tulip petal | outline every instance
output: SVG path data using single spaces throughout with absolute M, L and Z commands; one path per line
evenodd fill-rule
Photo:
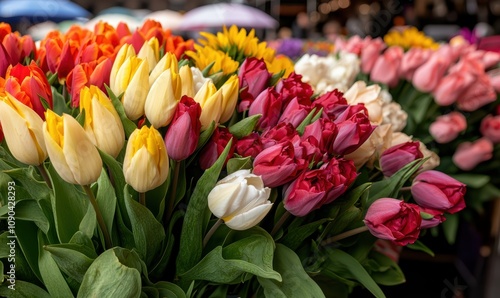
M 269 203 L 269 204 L 260 205 L 246 212 L 239 214 L 231 219 L 225 223 L 228 227 L 234 230 L 245 230 L 250 228 L 254 226 L 262 220 L 272 208 L 273 204 Z

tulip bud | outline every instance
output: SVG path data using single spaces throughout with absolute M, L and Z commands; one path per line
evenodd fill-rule
M 465 171 L 469 171 L 475 168 L 479 164 L 492 158 L 493 156 L 494 145 L 489 138 L 483 137 L 472 142 L 466 142 L 459 144 L 455 152 L 452 157 L 453 163 L 460 169 Z
M 191 98 L 186 96 L 183 96 L 176 108 L 172 121 L 165 136 L 165 144 L 169 157 L 174 160 L 183 160 L 189 157 L 195 150 L 198 143 L 201 126 L 199 119 L 201 112 L 201 106 Z
M 488 138 L 491 141 L 496 144 L 500 143 L 500 115 L 498 115 L 494 116 L 490 114 L 485 117 L 481 122 L 480 127 L 480 131 L 484 137 Z
M 139 52 L 137 55 L 137 57 L 147 61 L 148 67 L 148 73 L 150 73 L 155 67 L 156 66 L 159 59 L 159 43 L 157 38 L 153 37 L 148 41 L 144 43 Z
M 173 71 L 168 69 L 163 72 L 153 84 L 148 92 L 145 104 L 145 114 L 152 125 L 156 128 L 163 127 L 169 124 L 171 121 L 181 96 L 181 91 L 182 87 L 179 75 Z
M 222 110 L 222 90 L 217 90 L 215 86 L 211 80 L 210 81 L 206 81 L 202 87 L 197 93 L 193 99 L 201 105 L 202 111 L 200 119 L 202 126 L 202 131 L 206 129 L 210 126 L 213 121 L 218 124 L 221 116 Z
M 179 75 L 181 79 L 182 85 L 182 89 L 181 94 L 192 98 L 195 94 L 195 86 L 193 77 L 193 73 L 189 65 L 185 65 L 181 67 L 179 71 Z
M 422 219 L 419 208 L 417 205 L 391 198 L 380 198 L 371 204 L 367 211 L 364 221 L 372 235 L 381 239 L 391 240 L 400 245 L 405 245 L 414 243 L 418 238 L 419 236 Z
M 43 122 L 41 118 L 36 112 L 20 102 L 8 93 L 4 96 L 0 96 L 0 123 L 9 149 L 14 157 L 18 160 L 26 164 L 33 165 L 40 165 L 47 157 L 47 153 L 43 136 L 42 128 Z
M 110 84 L 110 88 L 117 96 L 120 94 L 116 94 L 115 89 L 116 91 L 116 79 L 118 72 L 121 67 L 129 57 L 136 57 L 136 54 L 134 49 L 132 45 L 128 44 L 123 44 L 119 51 L 118 52 L 111 69 L 109 82 Z
M 125 142 L 125 135 L 123 126 L 119 116 L 111 102 L 104 92 L 94 85 L 82 88 L 80 95 L 80 112 L 85 111 L 85 117 L 84 128 L 93 144 L 97 146 L 102 151 L 114 157 L 118 155 L 122 148 Z
M 274 88 L 270 87 L 261 92 L 250 105 L 248 115 L 251 116 L 257 114 L 261 114 L 262 116 L 259 120 L 257 126 L 260 130 L 263 130 L 272 127 L 276 125 L 280 117 L 282 104 L 280 95 L 276 92 Z
M 168 176 L 169 170 L 169 160 L 163 139 L 159 132 L 153 127 L 142 126 L 142 129 L 137 129 L 131 134 L 127 144 L 123 165 L 123 170 L 126 182 L 139 192 L 145 192 L 155 188 L 164 183 Z
M 413 181 L 411 189 L 413 197 L 418 204 L 423 207 L 430 208 L 451 213 L 455 213 L 465 208 L 464 196 L 466 191 L 466 185 L 447 175 L 441 172 L 433 170 L 429 170 L 417 175 Z
M 415 160 L 423 157 L 423 153 L 419 150 L 420 144 L 419 142 L 408 142 L 393 146 L 383 152 L 380 158 L 380 165 L 384 176 L 389 177 L 395 173 L 409 163 Z
M 347 118 L 347 115 L 351 114 L 352 110 L 357 110 L 359 105 L 355 106 L 349 106 L 343 113 L 339 115 L 335 122 L 337 124 L 338 132 L 337 136 L 333 142 L 332 149 L 333 153 L 343 155 L 351 153 L 361 146 L 370 136 L 376 127 L 371 124 L 366 113 L 361 111 L 355 112 Z
M 52 164 L 62 179 L 69 183 L 84 185 L 88 185 L 94 182 L 99 178 L 102 168 L 102 160 L 96 148 L 81 125 L 71 116 L 67 114 L 59 116 L 50 110 L 46 110 L 46 121 L 43 125 L 43 133 L 48 155 Z
M 208 195 L 208 207 L 215 216 L 223 220 L 228 227 L 234 230 L 246 230 L 258 224 L 267 214 L 271 209 L 273 204 L 268 200 L 271 192 L 270 188 L 265 187 L 261 177 L 250 173 L 250 170 L 240 170 L 231 174 L 220 180 Z
M 118 72 L 115 81 L 113 92 L 117 96 L 123 93 L 122 101 L 126 115 L 130 120 L 135 120 L 144 115 L 144 107 L 149 88 L 148 66 L 146 61 L 136 57 L 130 57 L 123 63 Z
M 454 111 L 444 115 L 438 116 L 434 122 L 429 126 L 429 133 L 434 137 L 435 141 L 441 144 L 447 143 L 457 138 L 457 136 L 467 128 L 467 121 L 465 117 L 462 113 Z
M 152 86 L 153 84 L 156 80 L 165 70 L 170 69 L 177 73 L 178 69 L 178 63 L 177 59 L 173 53 L 167 52 L 152 70 L 150 73 L 149 78 L 149 86 Z
M 200 167 L 203 169 L 207 169 L 211 167 L 216 161 L 222 153 L 226 147 L 230 140 L 234 138 L 227 128 L 223 127 L 217 127 L 212 135 L 212 136 L 201 152 L 199 158 Z M 233 157 L 234 152 L 235 148 L 235 142 L 233 141 L 225 162 L 226 163 L 229 159 Z
M 222 106 L 223 110 L 221 115 L 220 122 L 223 123 L 227 122 L 232 116 L 235 110 L 236 104 L 238 100 L 239 90 L 238 85 L 239 87 L 239 80 L 237 75 L 233 75 L 221 86 L 222 94 Z

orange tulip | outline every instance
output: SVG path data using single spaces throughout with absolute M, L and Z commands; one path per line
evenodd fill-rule
M 76 65 L 68 75 L 66 83 L 68 91 L 71 94 L 72 106 L 78 108 L 80 99 L 80 93 L 83 87 L 92 85 L 96 86 L 103 91 L 105 91 L 105 85 L 109 85 L 109 80 L 112 64 L 111 59 L 106 58 L 99 63 L 96 62 L 84 63 Z
M 64 80 L 75 65 L 75 59 L 77 55 L 79 50 L 79 43 L 73 40 L 68 40 L 64 42 L 59 39 L 52 39 L 48 40 L 45 46 L 46 50 L 46 57 L 47 63 L 49 70 L 53 73 L 57 73 L 60 80 Z

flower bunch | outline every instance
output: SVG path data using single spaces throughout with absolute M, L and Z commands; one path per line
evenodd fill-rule
M 346 89 L 321 89 L 314 83 L 305 60 L 297 65 L 305 74 L 297 72 L 290 58 L 279 55 L 251 32 L 232 26 L 216 34 L 202 33 L 196 44 L 171 34 L 151 20 L 131 32 L 123 23 L 116 28 L 99 22 L 93 32 L 75 26 L 66 33 L 51 32 L 22 64 L 8 65 L 0 84 L 0 120 L 5 137 L 0 148 L 1 187 L 15 185 L 15 194 L 1 197 L 0 217 L 8 219 L 8 225 L 2 225 L 1 243 L 14 236 L 18 242 L 14 267 L 19 273 L 16 285 L 4 279 L 0 293 L 11 298 L 19 291 L 29 296 L 96 297 L 166 297 L 245 296 L 323 297 L 332 284 L 343 293 L 360 284 L 379 297 L 384 297 L 379 285 L 404 283 L 404 276 L 397 264 L 374 248 L 378 238 L 400 245 L 423 247 L 418 241 L 421 230 L 443 223 L 445 216 L 463 210 L 466 185 L 435 169 L 440 159 L 420 141 L 402 132 L 408 117 L 378 85 L 352 81 L 357 70 L 348 68 L 355 56 L 340 54 L 335 74 Z M 3 263 L 9 255 L 0 254 Z

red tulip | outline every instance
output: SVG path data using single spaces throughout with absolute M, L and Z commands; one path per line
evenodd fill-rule
M 280 119 L 279 117 L 278 123 L 290 123 L 293 127 L 298 127 L 311 111 L 311 105 L 303 104 L 299 103 L 297 96 L 295 98 L 291 100 L 282 113 Z
M 240 95 L 242 101 L 239 106 L 239 110 L 242 111 L 247 110 L 260 93 L 267 87 L 271 76 L 263 59 L 258 59 L 253 57 L 249 57 L 244 61 L 240 67 L 238 72 Z
M 251 116 L 257 114 L 261 114 L 262 116 L 257 124 L 258 130 L 263 130 L 267 128 L 275 126 L 277 124 L 280 117 L 282 102 L 280 95 L 276 92 L 274 88 L 267 88 L 258 95 L 255 99 L 250 106 L 248 115 Z
M 234 137 L 227 128 L 221 127 L 215 128 L 215 130 L 211 138 L 201 151 L 199 159 L 200 167 L 205 170 L 211 167 L 222 153 L 229 142 Z M 228 154 L 226 161 L 233 157 L 236 142 L 233 139 L 232 145 Z
M 423 155 L 419 148 L 421 143 L 417 141 L 415 142 L 408 142 L 396 145 L 389 148 L 382 153 L 380 157 L 380 165 L 384 176 L 389 177 L 395 173 L 409 163 L 415 160 L 423 157 Z
M 112 62 L 110 58 L 106 58 L 96 65 L 96 62 L 84 63 L 76 65 L 70 73 L 68 74 L 66 83 L 68 91 L 71 95 L 72 105 L 74 107 L 78 107 L 80 94 L 81 89 L 85 86 L 89 87 L 90 85 L 94 85 L 98 87 L 103 91 L 105 91 L 105 85 L 109 85 L 109 79 L 112 66 Z
M 376 127 L 376 126 L 371 125 L 367 113 L 363 112 L 366 111 L 361 103 L 360 105 L 363 109 L 357 112 L 352 112 L 358 110 L 358 106 L 350 106 L 335 120 L 338 130 L 338 134 L 333 142 L 332 149 L 335 154 L 342 155 L 348 154 L 354 151 L 362 145 L 369 137 Z M 345 117 L 350 115 L 350 117 Z
M 310 99 L 313 94 L 313 89 L 309 84 L 302 81 L 302 76 L 293 72 L 292 72 L 288 78 L 279 81 L 276 87 L 277 92 L 281 94 L 283 102 L 282 109 L 286 108 L 289 102 L 296 98 L 299 103 L 303 105 L 311 105 Z
M 293 142 L 299 138 L 298 132 L 296 130 L 290 123 L 279 123 L 277 126 L 269 128 L 262 133 L 261 138 L 263 145 L 264 149 L 268 148 L 274 145 L 288 141 Z
M 443 211 L 438 210 L 430 208 L 427 208 L 420 206 L 420 210 L 422 217 L 422 222 L 420 228 L 423 229 L 434 227 L 440 224 L 446 220 L 446 218 L 443 214 Z
M 251 134 L 242 138 L 237 141 L 236 145 L 235 150 L 237 154 L 243 157 L 247 157 L 249 156 L 253 158 L 254 158 L 263 150 L 263 146 L 260 135 L 257 133 L 251 133 Z

